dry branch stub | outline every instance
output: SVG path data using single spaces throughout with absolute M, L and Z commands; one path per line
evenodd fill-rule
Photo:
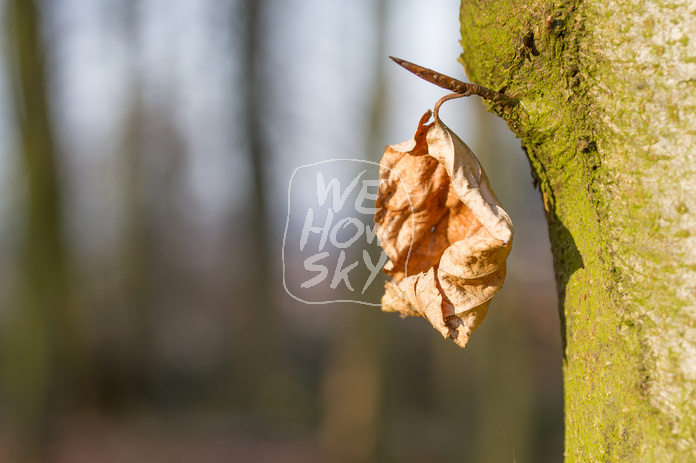
M 382 310 L 408 316 L 423 316 L 445 337 L 449 337 L 461 347 L 465 347 L 472 333 L 484 319 L 491 299 L 502 287 L 505 276 L 506 262 L 513 241 L 513 226 L 510 218 L 498 201 L 479 162 L 466 144 L 435 116 L 432 123 L 430 110 L 421 118 L 415 135 L 411 140 L 386 147 L 380 164 L 379 175 L 380 180 L 375 217 L 378 239 L 389 259 L 383 270 L 393 278 L 385 284 L 385 293 L 382 299 Z

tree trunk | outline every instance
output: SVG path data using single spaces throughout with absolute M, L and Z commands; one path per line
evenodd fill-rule
M 461 11 L 463 62 L 470 80 L 519 99 L 514 109 L 493 108 L 521 139 L 542 192 L 549 225 L 564 333 L 566 461 L 696 461 L 696 266 L 696 149 L 696 16 L 687 3 L 667 4 L 650 0 L 628 3 L 600 0 L 557 2 L 463 0 Z
M 50 121 L 50 108 L 45 55 L 41 37 L 40 15 L 33 1 L 15 0 L 7 2 L 5 14 L 9 74 L 11 78 L 11 94 L 17 121 L 19 145 L 17 149 L 26 186 L 22 215 L 23 225 L 18 264 L 20 283 L 19 299 L 5 315 L 1 340 L 2 376 L 1 381 L 5 395 L 6 420 L 17 452 L 14 461 L 40 461 L 51 422 L 58 412 L 85 400 L 88 387 L 85 378 L 86 353 L 76 311 L 70 292 L 69 264 L 64 242 L 61 191 L 59 184 L 59 158 Z
M 235 373 L 234 388 L 234 404 L 247 412 L 258 410 L 270 420 L 282 420 L 292 401 L 288 394 L 284 393 L 282 384 L 289 381 L 288 358 L 284 347 L 286 336 L 282 327 L 282 313 L 273 298 L 272 282 L 274 262 L 272 254 L 274 241 L 268 215 L 270 205 L 267 194 L 269 187 L 266 172 L 271 161 L 265 142 L 266 133 L 264 121 L 266 114 L 264 110 L 268 85 L 263 79 L 262 70 L 267 58 L 264 46 L 267 33 L 265 13 L 269 2 L 261 0 L 246 0 L 232 4 L 232 18 L 236 21 L 243 17 L 241 34 L 238 27 L 231 27 L 233 43 L 241 41 L 242 55 L 238 64 L 243 81 L 232 90 L 241 96 L 240 113 L 243 119 L 235 124 L 242 124 L 246 146 L 241 146 L 251 171 L 251 193 L 243 247 L 254 251 L 239 270 L 242 287 L 234 293 L 235 328 L 233 361 Z

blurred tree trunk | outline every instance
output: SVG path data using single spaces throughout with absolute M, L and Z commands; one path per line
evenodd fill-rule
M 333 340 L 322 385 L 323 405 L 323 421 L 320 433 L 324 461 L 332 463 L 361 463 L 381 461 L 385 450 L 383 443 L 386 439 L 383 394 L 385 380 L 386 334 L 386 321 L 384 315 L 372 308 L 359 305 L 346 313 Z M 378 156 L 383 149 L 383 122 L 385 118 L 387 92 L 385 84 L 385 34 L 377 34 L 375 62 L 371 68 L 375 70 L 371 102 L 369 109 L 370 130 L 365 142 L 365 152 Z M 379 30 L 386 30 L 388 0 L 374 1 L 372 12 Z M 368 287 L 366 294 L 370 300 L 378 301 L 384 288 L 375 281 Z M 369 255 L 378 255 L 382 252 L 375 240 Z M 359 266 L 366 275 L 368 268 Z M 371 161 L 379 161 L 377 157 Z
M 113 411 L 120 410 L 138 400 L 152 397 L 169 379 L 160 374 L 163 369 L 162 362 L 158 362 L 156 344 L 157 329 L 180 316 L 182 296 L 194 283 L 181 275 L 181 270 L 189 264 L 182 256 L 186 251 L 181 204 L 186 203 L 182 198 L 185 153 L 184 142 L 173 121 L 172 110 L 167 98 L 146 98 L 149 69 L 141 51 L 144 47 L 141 30 L 148 19 L 141 10 L 142 3 L 138 0 L 128 0 L 120 4 L 123 37 L 130 50 L 129 101 L 118 158 L 121 163 L 121 198 L 124 208 L 124 233 L 121 253 L 122 279 L 119 305 L 113 319 L 122 320 L 121 329 L 114 343 L 103 352 L 100 364 L 102 404 Z M 161 79 L 157 84 L 161 89 L 170 83 Z
M 131 94 L 130 106 L 124 131 L 123 147 L 120 151 L 123 167 L 122 191 L 125 214 L 125 225 L 122 257 L 123 261 L 123 284 L 122 288 L 123 304 L 119 309 L 123 312 L 127 320 L 118 338 L 120 344 L 111 348 L 116 352 L 114 356 L 104 363 L 107 368 L 102 371 L 104 384 L 101 392 L 109 395 L 103 397 L 105 407 L 118 409 L 123 407 L 123 402 L 145 394 L 147 387 L 147 374 L 151 359 L 151 336 L 149 323 L 153 288 L 152 248 L 154 240 L 151 232 L 152 226 L 147 205 L 147 194 L 142 190 L 147 176 L 143 169 L 144 151 L 143 146 L 144 104 L 142 98 L 142 86 L 140 76 L 135 74 Z M 133 50 L 137 49 L 135 42 Z
M 476 397 L 480 397 L 480 406 L 476 421 L 477 425 L 472 445 L 476 456 L 475 461 L 484 462 L 512 461 L 519 462 L 535 461 L 531 456 L 534 417 L 532 413 L 530 386 L 532 373 L 528 367 L 530 363 L 526 357 L 529 353 L 527 341 L 529 333 L 520 332 L 519 328 L 524 325 L 515 320 L 517 313 L 509 313 L 504 317 L 488 316 L 486 329 L 480 331 L 478 340 L 483 346 L 475 359 L 474 376 L 469 370 L 463 373 L 471 376 L 476 388 Z M 477 139 L 488 139 L 489 150 L 477 151 L 477 155 L 486 165 L 486 172 L 492 178 L 497 180 L 496 184 L 511 184 L 512 179 L 505 177 L 506 169 L 502 168 L 507 153 L 497 152 L 494 138 L 497 131 L 482 105 L 477 105 L 476 111 L 478 128 Z M 502 294 L 497 295 L 496 307 L 514 307 L 517 296 L 510 293 L 510 282 Z M 508 200 L 505 204 L 507 212 L 520 210 L 524 195 L 517 195 L 512 203 Z
M 6 325 L 3 335 L 3 380 L 6 390 L 10 419 L 25 454 L 18 458 L 28 461 L 40 459 L 49 420 L 58 407 L 70 403 L 85 390 L 77 390 L 83 363 L 82 341 L 77 329 L 77 319 L 69 297 L 69 285 L 63 231 L 61 192 L 59 187 L 57 151 L 50 121 L 45 58 L 41 37 L 39 16 L 34 2 L 27 0 L 9 0 L 6 15 L 9 47 L 9 68 L 13 83 L 12 89 L 19 131 L 19 148 L 26 185 L 24 228 L 20 265 L 22 290 L 20 298 Z
M 103 352 L 98 367 L 100 375 L 100 391 L 102 406 L 111 410 L 122 410 L 129 402 L 147 395 L 149 373 L 152 358 L 150 321 L 154 288 L 153 248 L 156 241 L 152 232 L 154 222 L 153 211 L 147 209 L 158 202 L 150 201 L 145 186 L 152 191 L 157 191 L 158 200 L 164 201 L 166 197 L 159 184 L 155 184 L 156 175 L 149 175 L 146 171 L 146 139 L 153 144 L 160 140 L 155 137 L 148 138 L 146 127 L 149 119 L 143 96 L 143 68 L 142 57 L 143 41 L 141 35 L 142 19 L 139 0 L 129 0 L 120 3 L 120 16 L 123 41 L 129 48 L 129 104 L 124 125 L 120 149 L 117 154 L 122 177 L 119 179 L 125 216 L 122 249 L 122 279 L 119 296 L 123 298 L 116 308 L 119 313 L 113 316 L 115 320 L 123 319 L 116 341 Z
M 243 239 L 247 249 L 251 249 L 252 259 L 235 263 L 236 270 L 244 282 L 232 302 L 236 313 L 236 337 L 233 341 L 235 370 L 234 390 L 236 404 L 248 410 L 262 410 L 275 418 L 285 406 L 277 401 L 283 401 L 283 391 L 278 390 L 283 382 L 281 378 L 287 366 L 281 360 L 284 334 L 281 329 L 281 313 L 272 297 L 274 291 L 271 284 L 272 270 L 278 263 L 271 260 L 271 250 L 273 246 L 271 229 L 268 218 L 269 209 L 267 176 L 268 150 L 264 143 L 264 104 L 270 83 L 264 81 L 263 67 L 265 59 L 263 39 L 266 35 L 264 24 L 264 10 L 267 2 L 260 0 L 244 0 L 234 7 L 242 21 L 233 15 L 242 27 L 241 41 L 243 49 L 240 64 L 241 85 L 233 90 L 241 96 L 240 111 L 242 128 L 240 132 L 245 138 L 246 146 L 240 146 L 246 155 L 248 164 L 251 168 L 251 201 L 245 211 L 248 215 L 246 228 Z M 236 37 L 232 42 L 239 41 L 240 37 Z M 231 27 L 232 32 L 236 32 L 237 28 Z
M 696 17 L 687 3 L 670 5 L 649 0 L 630 3 L 596 0 L 550 4 L 517 0 L 463 0 L 461 12 L 463 63 L 471 81 L 496 89 L 507 87 L 506 93 L 521 101 L 513 110 L 494 109 L 520 137 L 541 188 L 549 224 L 564 332 L 566 461 L 696 461 L 696 247 L 692 233 L 696 224 L 696 150 L 696 85 Z

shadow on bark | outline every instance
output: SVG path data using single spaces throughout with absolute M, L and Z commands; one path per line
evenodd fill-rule
M 567 340 L 565 311 L 566 289 L 570 277 L 579 269 L 584 268 L 584 262 L 582 256 L 577 247 L 574 237 L 561 220 L 556 212 L 556 198 L 552 189 L 548 188 L 544 194 L 542 188 L 542 195 L 547 218 L 557 288 L 562 341 L 563 359 L 566 360 L 566 354 Z M 542 172 L 531 171 L 535 186 L 542 184 L 542 179 L 549 179 L 544 167 L 542 163 L 538 167 Z M 523 145 L 523 149 L 530 160 L 530 153 Z
M 549 231 L 552 241 L 551 241 L 559 304 L 559 313 L 560 317 L 563 355 L 565 361 L 567 343 L 565 310 L 566 288 L 570 277 L 579 269 L 584 268 L 584 261 L 576 245 L 574 237 L 561 221 L 557 214 L 554 205 L 556 201 L 551 201 L 548 208 L 547 217 L 549 225 Z

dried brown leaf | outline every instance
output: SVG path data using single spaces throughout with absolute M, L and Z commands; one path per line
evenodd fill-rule
M 484 171 L 469 147 L 436 117 L 430 124 L 431 114 L 429 110 L 421 119 L 415 135 L 410 141 L 386 147 L 380 166 L 376 221 L 378 239 L 390 260 L 383 269 L 393 279 L 386 283 L 382 306 L 383 311 L 397 312 L 404 316 L 423 316 L 444 336 L 453 339 L 460 347 L 465 347 L 471 334 L 485 317 L 491 298 L 501 289 L 505 276 L 506 260 L 512 244 L 513 232 L 512 223 L 493 192 Z

